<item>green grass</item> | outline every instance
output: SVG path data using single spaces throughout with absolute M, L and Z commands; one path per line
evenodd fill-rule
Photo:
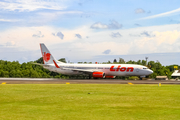
M 61 119 L 66 120 L 72 119 L 73 120 L 91 120 L 95 119 L 100 120 L 114 120 L 112 119 L 133 120 L 139 119 L 154 120 L 156 119 L 161 120 L 175 120 L 180 119 L 180 85 L 163 85 L 159 88 L 158 85 L 138 85 L 104 84 L 96 84 L 98 85 L 90 84 L 26 84 L 6 84 L 4 85 L 0 85 L 0 120 L 24 120 L 28 119 L 49 120 L 57 120 Z

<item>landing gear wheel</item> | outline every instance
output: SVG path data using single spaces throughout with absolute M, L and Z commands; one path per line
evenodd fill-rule
M 91 75 L 89 75 L 88 79 L 91 79 Z

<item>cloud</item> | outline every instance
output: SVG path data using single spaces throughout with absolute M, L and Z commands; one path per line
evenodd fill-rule
M 82 36 L 79 34 L 75 34 L 75 38 L 76 37 L 80 39 L 82 39 Z
M 135 23 L 137 24 L 133 24 L 136 26 L 140 26 L 142 25 Z
M 23 0 L 7 0 L 5 1 L 1 1 L 0 3 L 1 9 L 11 11 L 17 11 L 21 12 L 26 11 L 33 11 L 41 9 L 45 9 L 58 10 L 62 10 L 66 8 L 65 1 L 58 2 L 58 3 L 53 1 L 37 0 L 27 0 L 29 1 Z
M 94 1 L 92 0 L 80 0 L 78 3 L 79 6 L 83 6 L 83 4 Z
M 116 21 L 114 20 L 109 21 L 111 22 L 111 23 L 107 25 L 108 24 L 104 24 L 100 22 L 97 22 L 90 26 L 92 27 L 89 28 L 96 29 L 118 29 L 122 28 L 122 24 L 120 24 Z
M 134 34 L 130 33 L 129 36 L 134 37 L 140 37 L 140 35 L 136 34 Z
M 22 51 L 21 48 L 17 48 L 13 45 L 14 46 L 1 46 L 0 44 L 0 50 L 1 58 L 2 60 L 13 61 L 19 61 L 20 63 L 32 61 L 36 60 L 41 57 L 40 54 L 39 55 L 37 51 Z
M 52 33 L 53 36 L 56 36 L 60 38 L 61 39 L 65 38 L 64 37 L 64 34 L 62 32 L 58 32 L 56 33 Z
M 70 17 L 71 16 L 75 16 L 79 17 L 83 12 L 79 11 L 55 11 L 45 10 L 47 11 L 33 12 L 32 16 L 30 12 L 30 14 L 27 14 L 27 17 L 22 19 L 24 20 L 23 23 L 25 23 L 26 26 L 41 26 L 46 25 L 50 22 L 53 22 L 53 24 L 58 23 L 56 22 L 60 20 L 59 19 L 64 17 L 66 16 Z M 20 15 L 25 13 L 18 13 Z
M 81 16 L 79 17 L 84 18 L 89 18 L 94 15 L 90 14 L 81 14 Z
M 93 26 L 92 24 L 90 28 L 95 29 L 107 29 L 108 27 L 109 26 L 100 22 L 96 22 L 98 23 L 94 23 Z
M 23 20 L 13 19 L 0 19 L 0 22 L 16 22 L 21 21 Z
M 180 39 L 179 40 L 180 34 L 180 32 L 176 30 L 172 30 L 174 31 L 167 31 L 163 32 L 155 31 L 154 33 L 156 37 L 157 41 L 158 46 L 159 45 L 163 43 L 171 45 L 174 44 L 174 43 L 179 41 Z
M 31 37 L 35 37 L 40 38 L 45 36 L 41 34 L 41 31 L 39 31 L 39 33 L 31 35 L 33 36 Z
M 64 38 L 64 34 L 61 33 L 63 32 L 59 32 L 55 35 L 62 39 Z
M 180 8 L 170 11 L 159 14 L 150 16 L 148 17 L 142 18 L 139 20 L 147 19 L 151 19 L 161 17 L 169 16 L 175 13 L 179 13 L 180 12 Z
M 113 33 L 110 35 L 110 36 L 114 38 L 121 37 L 123 36 L 118 32 L 116 33 L 111 32 Z
M 176 52 L 180 51 L 179 44 L 180 46 L 180 32 L 176 30 L 172 31 L 166 31 L 162 32 L 158 31 L 154 31 L 153 34 L 156 36 L 154 37 L 140 37 L 140 39 L 136 39 L 132 42 L 130 43 L 132 47 L 129 49 L 129 53 L 133 54 L 138 53 L 138 52 L 142 54 L 147 53 L 152 53 L 169 52 Z M 135 48 L 137 49 L 134 49 Z
M 129 36 L 134 37 L 155 37 L 155 36 L 152 32 L 144 31 L 138 34 L 129 34 Z
M 149 32 L 145 31 L 140 34 L 142 36 L 151 37 L 155 37 L 155 35 L 153 35 Z
M 81 14 L 84 12 L 80 11 L 60 11 L 56 12 L 52 12 L 54 13 L 50 12 L 38 12 L 37 15 L 40 16 L 45 16 L 54 17 L 60 15 L 73 14 L 73 15 L 76 14 Z
M 109 49 L 108 49 L 104 51 L 103 54 L 110 54 L 111 50 Z
M 122 28 L 122 24 L 120 24 L 116 21 L 114 20 L 113 19 L 109 25 L 109 29 L 118 29 Z
M 27 50 L 31 51 L 36 50 L 37 58 L 41 56 L 39 48 L 39 43 L 45 43 L 46 45 L 52 53 L 55 58 L 69 57 L 73 61 L 75 59 L 87 59 L 87 61 L 94 56 L 99 55 L 104 55 L 109 52 L 105 50 L 110 50 L 109 54 L 114 55 L 140 54 L 150 53 L 175 52 L 180 52 L 180 31 L 177 30 L 177 25 L 173 24 L 169 25 L 156 26 L 146 27 L 141 27 L 128 29 L 114 30 L 108 31 L 110 30 L 98 31 L 90 30 L 88 26 L 82 26 L 78 28 L 71 29 L 67 29 L 51 27 L 47 26 L 37 27 L 22 27 L 5 30 L 1 32 L 1 44 L 6 47 L 12 48 L 18 48 L 22 51 L 27 51 Z M 32 37 L 35 31 L 39 31 L 35 35 L 41 31 L 45 36 L 41 39 L 37 39 L 36 37 Z M 62 41 L 56 34 L 61 31 L 62 30 L 65 36 Z M 82 41 L 80 38 L 75 37 L 75 33 L 84 36 L 81 38 L 86 38 L 86 36 L 91 36 L 87 39 Z M 116 39 L 109 35 L 112 33 L 115 33 L 115 37 L 119 33 L 124 36 Z M 15 42 L 15 46 L 7 46 L 12 40 Z M 59 50 L 63 50 L 63 53 L 59 54 Z M 53 32 L 57 30 L 59 32 Z M 11 44 L 13 45 L 13 41 Z M 22 33 L 23 30 L 23 35 Z
M 141 8 L 137 8 L 135 11 L 136 14 L 145 13 L 145 11 Z
M 15 46 L 15 41 L 9 41 L 11 42 L 7 42 L 6 45 L 7 46 Z

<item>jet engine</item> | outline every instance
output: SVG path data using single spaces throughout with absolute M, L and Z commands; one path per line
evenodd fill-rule
M 94 77 L 92 78 L 105 78 L 105 73 L 103 72 L 93 72 L 92 76 Z

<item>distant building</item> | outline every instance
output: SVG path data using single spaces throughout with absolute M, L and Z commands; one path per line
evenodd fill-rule
M 173 79 L 177 79 L 175 78 L 180 79 L 180 70 L 175 70 L 171 76 Z
M 168 80 L 168 77 L 166 76 L 156 76 L 156 80 Z

